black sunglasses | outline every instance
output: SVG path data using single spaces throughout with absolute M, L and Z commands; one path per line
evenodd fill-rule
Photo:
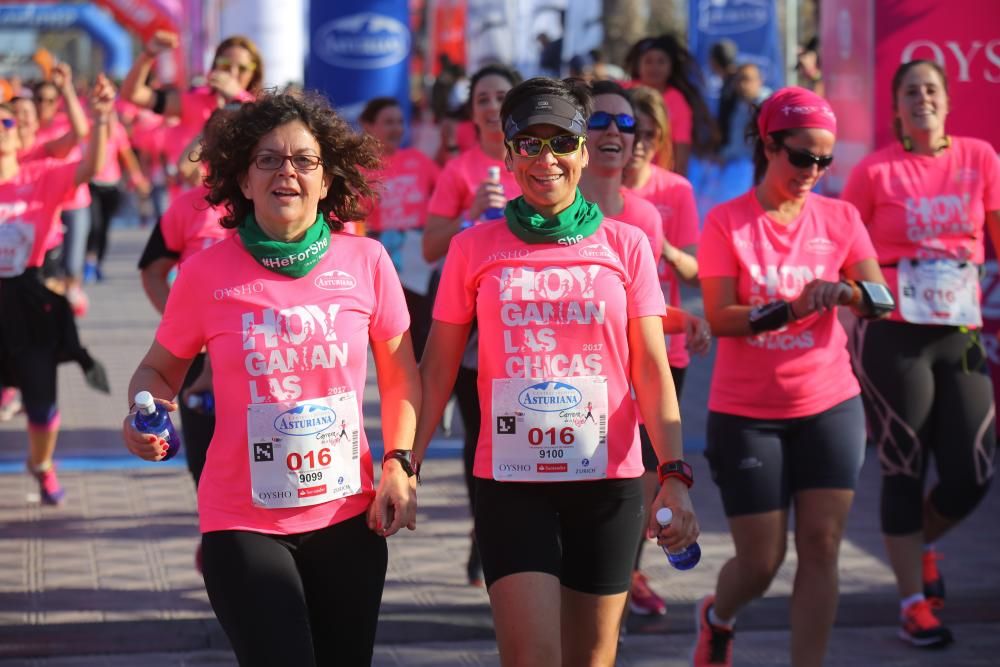
M 790 164 L 796 168 L 805 169 L 811 168 L 814 164 L 821 171 L 828 169 L 831 165 L 834 159 L 834 155 L 822 156 L 817 156 L 806 150 L 802 149 L 795 149 L 783 144 L 780 147 L 786 151 Z
M 633 135 L 636 131 L 636 121 L 633 115 L 625 114 L 612 114 L 602 111 L 597 111 L 592 114 L 588 123 L 588 129 L 601 130 L 607 130 L 613 121 L 620 132 Z

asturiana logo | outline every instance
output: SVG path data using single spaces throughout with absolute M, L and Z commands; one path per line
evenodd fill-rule
M 274 422 L 274 428 L 278 431 L 287 435 L 296 436 L 307 436 L 322 432 L 335 424 L 336 414 L 334 410 L 326 406 L 314 405 L 302 405 L 288 410 L 278 415 Z
M 583 257 L 595 259 L 603 258 L 604 259 L 614 259 L 615 255 L 610 249 L 603 245 L 598 243 L 599 244 L 593 244 L 580 248 L 579 253 Z
M 582 393 L 572 385 L 560 382 L 541 382 L 528 387 L 521 391 L 518 397 L 519 404 L 527 409 L 539 412 L 557 412 L 570 409 L 580 404 L 582 400 Z
M 357 284 L 357 280 L 351 275 L 343 271 L 334 269 L 323 273 L 316 277 L 314 283 L 318 288 L 330 291 L 340 291 L 353 289 Z
M 410 55 L 411 39 L 409 28 L 402 22 L 390 16 L 369 12 L 365 12 L 337 18 L 320 27 L 315 34 L 313 43 L 318 57 L 329 64 L 340 67 L 355 69 L 379 69 L 396 65 Z

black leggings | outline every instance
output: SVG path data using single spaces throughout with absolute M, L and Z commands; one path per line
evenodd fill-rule
M 87 253 L 96 257 L 98 265 L 102 263 L 107 249 L 110 224 L 121 203 L 122 196 L 120 191 L 116 185 L 106 185 L 91 183 L 89 187 L 91 195 L 91 224 L 87 242 Z
M 855 344 L 870 436 L 878 446 L 883 478 L 881 510 L 883 532 L 888 535 L 905 535 L 923 530 L 923 499 L 928 460 L 933 453 L 939 483 L 930 493 L 929 502 L 938 513 L 954 521 L 965 517 L 976 507 L 989 487 L 996 445 L 994 395 L 979 331 L 946 326 L 919 325 L 899 322 L 860 322 Z
M 215 414 L 207 414 L 188 408 L 183 398 L 178 398 L 184 448 L 188 468 L 197 487 L 204 467 L 207 451 L 215 429 Z M 199 353 L 194 359 L 183 381 L 181 388 L 181 395 L 198 377 L 202 371 L 206 357 L 205 353 Z
M 454 392 L 465 431 L 463 449 L 464 476 L 471 509 L 475 505 L 475 486 L 473 474 L 474 462 L 481 424 L 482 415 L 477 386 L 478 371 L 460 366 L 454 388 Z
M 239 531 L 208 532 L 202 535 L 204 580 L 211 604 L 231 643 L 241 667 L 273 667 L 280 664 L 301 667 L 365 667 L 371 664 L 388 557 L 385 539 L 369 530 L 363 514 L 323 529 L 295 535 L 273 535 Z

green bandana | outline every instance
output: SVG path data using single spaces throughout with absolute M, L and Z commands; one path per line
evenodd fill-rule
M 306 232 L 303 238 L 296 242 L 285 242 L 273 240 L 262 231 L 251 213 L 238 228 L 239 235 L 244 246 L 259 264 L 269 270 L 294 278 L 305 276 L 322 259 L 330 244 L 330 233 L 329 228 L 321 212 L 315 222 Z
M 593 234 L 598 228 L 604 217 L 597 204 L 586 201 L 577 188 L 575 199 L 571 205 L 548 220 L 538 213 L 520 196 L 508 202 L 505 208 L 505 215 L 508 227 L 515 236 L 529 244 L 548 243 L 558 243 L 564 245 L 572 245 Z

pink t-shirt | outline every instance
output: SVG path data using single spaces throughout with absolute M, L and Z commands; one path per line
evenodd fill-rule
M 678 89 L 668 86 L 662 93 L 663 101 L 667 111 L 672 141 L 676 143 L 690 144 L 692 140 L 693 126 L 693 116 L 691 108 L 684 96 Z M 644 84 L 637 80 L 632 80 L 625 83 L 623 87 L 630 89 Z
M 502 160 L 495 160 L 485 154 L 477 143 L 474 147 L 454 158 L 445 165 L 439 176 L 428 206 L 428 214 L 453 219 L 467 212 L 475 197 L 476 190 L 487 177 L 487 169 L 492 166 L 500 167 L 500 181 L 504 189 L 504 193 L 508 200 L 518 197 L 522 193 L 512 173 L 508 171 Z
M 194 254 L 211 246 L 233 235 L 236 229 L 228 229 L 221 226 L 220 221 L 226 213 L 224 207 L 211 207 L 205 199 L 208 190 L 201 185 L 175 198 L 164 213 L 159 223 L 166 247 L 180 255 L 179 264 L 182 264 Z
M 92 178 L 91 182 L 104 185 L 116 185 L 122 179 L 122 173 L 119 154 L 122 150 L 131 149 L 131 144 L 125 129 L 120 121 L 113 119 L 110 124 L 110 130 L 107 145 L 105 162 L 103 168 Z
M 683 95 L 678 89 L 669 86 L 663 93 L 663 100 L 668 112 L 671 135 L 674 143 L 692 144 L 693 124 L 693 118 L 692 109 Z
M 64 201 L 76 187 L 75 178 L 79 163 L 48 159 L 21 163 L 17 176 L 0 184 L 0 223 L 26 223 L 34 226 L 34 239 L 27 263 L 27 267 L 40 267 L 43 263 L 49 240 L 53 237 L 53 229 L 60 227 L 58 215 Z
M 356 393 L 358 414 L 361 419 L 369 340 L 388 340 L 404 333 L 410 322 L 398 276 L 380 243 L 366 238 L 333 232 L 329 249 L 311 273 L 296 280 L 262 268 L 244 249 L 237 235 L 190 257 L 173 286 L 155 339 L 174 355 L 190 360 L 206 345 L 213 365 L 217 425 L 209 449 L 199 491 L 200 531 L 243 530 L 276 534 L 300 533 L 325 527 L 365 512 L 374 495 L 372 461 L 363 427 L 360 432 L 361 493 L 307 507 L 265 509 L 254 505 L 251 498 L 248 408 L 256 404 L 314 399 L 351 390 Z
M 367 220 L 367 227 L 374 231 L 389 229 L 398 229 L 402 230 L 423 228 L 425 222 L 427 205 L 440 171 L 436 163 L 419 150 L 412 148 L 402 148 L 384 159 L 383 168 L 372 176 L 378 181 L 376 188 L 380 195 L 378 202 Z
M 65 113 L 58 113 L 47 126 L 39 128 L 36 134 L 35 144 L 28 150 L 19 155 L 19 161 L 26 161 L 49 158 L 44 149 L 44 144 L 52 140 L 60 138 L 71 130 L 70 122 Z M 92 202 L 88 183 L 82 183 L 68 195 L 62 207 L 63 210 L 76 210 L 89 207 Z M 84 152 L 82 148 L 86 145 L 85 141 L 73 148 L 62 160 L 77 163 L 83 159 Z M 61 227 L 52 234 L 52 244 L 47 247 L 54 247 L 60 243 L 62 238 L 62 232 Z
M 659 259 L 662 251 L 664 236 L 659 214 L 654 206 L 628 189 L 622 188 L 620 192 L 623 198 L 623 210 L 614 217 L 618 220 L 637 227 L 646 235 L 654 259 L 654 265 Z
M 889 287 L 897 298 L 898 278 L 896 264 L 903 258 L 946 258 L 983 263 L 985 257 L 984 240 L 986 211 L 1000 210 L 1000 159 L 989 143 L 973 138 L 953 137 L 951 148 L 934 157 L 908 153 L 896 142 L 870 155 L 853 168 L 841 197 L 856 206 L 866 224 Z M 898 309 L 891 312 L 890 319 L 903 321 Z
M 856 208 L 844 202 L 809 193 L 799 217 L 784 226 L 767 217 L 752 189 L 746 194 L 714 208 L 708 214 L 698 254 L 701 278 L 736 278 L 737 303 L 758 306 L 780 299 L 794 300 L 812 279 L 838 281 L 844 268 L 876 255 Z M 813 314 L 779 329 L 755 336 L 719 338 L 708 406 L 714 411 L 761 419 L 793 418 L 817 414 L 861 392 L 852 370 L 846 346 L 847 338 L 834 309 L 822 315 Z
M 692 187 L 689 181 L 681 175 L 651 164 L 651 174 L 644 186 L 633 189 L 634 193 L 652 203 L 661 214 L 664 238 L 673 246 L 682 249 L 698 244 L 699 226 L 697 208 Z M 660 260 L 658 266 L 661 285 L 670 306 L 681 307 L 680 284 L 673 270 L 664 260 Z M 668 357 L 671 367 L 686 368 L 691 361 L 686 348 L 686 337 L 683 333 L 669 336 Z
M 596 232 L 576 245 L 528 244 L 511 234 L 505 221 L 492 221 L 468 229 L 453 238 L 445 262 L 433 317 L 446 323 L 465 324 L 477 317 L 479 334 L 478 392 L 484 415 L 476 451 L 474 475 L 484 478 L 493 478 L 492 407 L 494 378 L 567 378 L 577 376 L 606 376 L 609 413 L 607 432 L 609 478 L 633 478 L 643 473 L 638 437 L 636 408 L 630 393 L 630 355 L 627 339 L 627 321 L 632 318 L 663 315 L 666 307 L 655 274 L 655 266 L 644 234 L 633 226 L 605 218 Z

